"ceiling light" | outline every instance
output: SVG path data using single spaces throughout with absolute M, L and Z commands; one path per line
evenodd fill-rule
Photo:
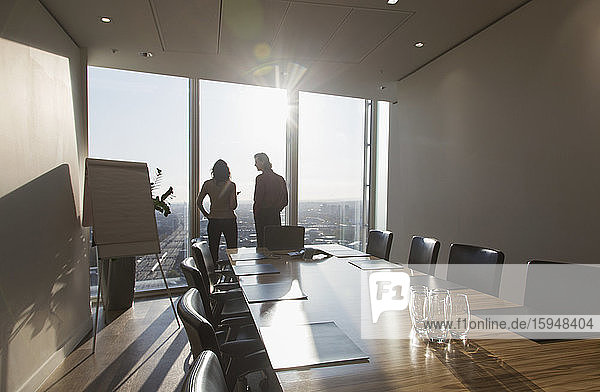
M 148 58 L 153 56 L 152 52 L 140 52 L 139 55 L 143 57 L 147 57 Z
M 109 17 L 105 17 L 107 16 L 103 17 L 100 18 L 101 22 L 105 23 L 109 23 L 113 20 Z
M 414 45 L 415 47 L 420 48 L 424 46 L 424 43 L 422 42 L 416 42 Z
M 397 0 L 388 0 L 387 3 L 391 5 L 393 5 L 397 3 L 399 1 Z

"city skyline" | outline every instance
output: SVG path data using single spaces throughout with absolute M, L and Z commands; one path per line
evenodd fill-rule
M 305 227 L 305 246 L 318 244 L 337 243 L 357 249 L 361 248 L 364 240 L 361 236 L 362 220 L 362 201 L 354 200 L 341 202 L 321 201 L 300 201 L 299 206 L 299 220 L 298 224 Z M 188 202 L 172 203 L 172 214 L 167 217 L 157 213 L 157 225 L 161 246 L 161 263 L 167 277 L 173 285 L 185 285 L 179 264 L 184 258 L 189 257 L 188 250 Z M 142 290 L 154 289 L 163 287 L 162 277 L 154 255 L 140 257 L 136 259 L 136 281 L 141 283 L 135 287 Z M 252 202 L 241 202 L 236 210 L 238 230 L 238 247 L 256 247 L 256 237 L 252 209 Z M 199 238 L 204 241 L 208 241 L 207 230 L 208 219 L 201 219 Z M 221 238 L 219 258 L 226 258 L 224 238 Z

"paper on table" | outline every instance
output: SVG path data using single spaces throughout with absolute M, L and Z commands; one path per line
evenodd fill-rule
M 362 259 L 352 259 L 347 262 L 363 270 L 368 270 L 391 269 L 401 269 L 404 267 L 398 264 L 392 263 L 385 260 L 379 259 L 374 260 Z
M 296 325 L 279 325 L 259 328 L 270 360 L 274 370 L 281 370 L 354 361 L 364 361 L 370 359 L 333 321 Z
M 252 265 L 236 265 L 232 266 L 234 272 L 236 276 L 258 275 L 269 274 L 278 274 L 280 271 L 271 264 L 256 264 Z
M 267 257 L 265 254 L 257 252 L 253 252 L 255 253 L 245 253 L 235 254 L 235 253 L 230 255 L 232 261 L 236 261 L 255 260 L 266 259 Z
M 292 281 L 261 284 L 245 285 L 242 287 L 247 300 L 251 303 L 287 300 L 298 300 L 307 299 L 307 297 L 300 287 L 297 280 Z

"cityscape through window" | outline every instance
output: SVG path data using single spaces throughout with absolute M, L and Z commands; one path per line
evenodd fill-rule
M 252 207 L 253 201 L 255 178 L 259 173 L 254 165 L 254 153 L 263 152 L 268 155 L 276 173 L 285 177 L 286 161 L 286 139 L 287 95 L 286 90 L 210 81 L 200 81 L 200 185 L 211 177 L 211 170 L 217 158 L 225 160 L 230 168 L 231 180 L 235 183 L 238 193 L 238 207 L 235 211 L 237 218 L 239 247 L 256 247 L 256 237 Z M 200 237 L 207 242 L 207 219 L 202 217 L 200 224 Z M 220 258 L 225 258 L 225 242 L 223 237 L 220 248 Z M 204 202 L 208 206 L 208 196 Z
M 178 264 L 187 256 L 188 248 L 188 136 L 189 132 L 188 121 L 188 79 L 184 78 L 95 67 L 89 67 L 89 97 L 89 156 L 95 158 L 148 162 L 151 180 L 156 180 L 157 168 L 162 171 L 159 187 L 153 191 L 155 195 L 162 194 L 171 185 L 175 191 L 170 203 L 172 212 L 166 217 L 157 212 L 156 217 L 161 249 L 161 263 L 171 286 L 186 285 Z M 136 291 L 159 289 L 165 288 L 154 254 L 136 258 Z M 92 268 L 92 286 L 97 285 L 96 270 Z
M 299 128 L 298 197 L 299 225 L 306 227 L 305 244 L 338 243 L 359 249 L 364 241 L 363 236 L 363 189 L 365 101 L 361 99 L 301 92 L 299 96 Z

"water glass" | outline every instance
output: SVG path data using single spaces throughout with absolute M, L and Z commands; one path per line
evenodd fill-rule
M 423 338 L 427 336 L 427 332 L 425 326 L 425 309 L 428 296 L 428 289 L 424 286 L 410 286 L 409 311 L 413 328 L 419 337 Z
M 449 290 L 435 289 L 430 291 L 426 302 L 425 317 L 427 329 L 427 335 L 430 341 L 440 343 L 447 341 L 449 329 L 448 324 L 450 316 L 450 297 Z
M 455 339 L 466 340 L 469 331 L 470 317 L 470 309 L 468 299 L 466 294 L 456 293 L 452 293 L 450 296 L 450 319 L 451 323 L 450 332 L 451 339 Z

